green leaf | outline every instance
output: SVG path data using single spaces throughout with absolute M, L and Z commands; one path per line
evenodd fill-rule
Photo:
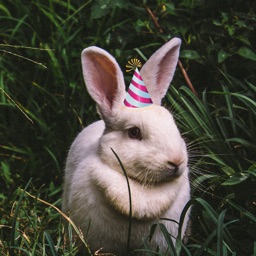
M 246 82 L 247 84 L 254 93 L 256 93 L 256 86 L 255 86 L 251 83 L 247 81 Z
M 247 107 L 252 108 L 252 109 L 256 107 L 256 101 L 253 99 L 242 94 L 238 93 L 231 93 L 231 95 L 235 96 L 244 103 Z
M 256 61 L 256 54 L 250 49 L 246 47 L 241 47 L 237 52 L 237 54 L 243 57 L 251 60 Z
M 223 240 L 224 232 L 224 222 L 225 214 L 227 209 L 225 209 L 225 210 L 221 212 L 218 218 L 217 229 L 217 251 L 218 255 L 223 255 L 223 251 L 224 247 L 223 245 L 224 239 Z
M 57 256 L 57 253 L 55 249 L 53 241 L 51 237 L 47 231 L 44 231 L 44 235 L 48 243 L 48 247 L 49 246 L 51 251 L 51 255 L 55 256 L 55 255 Z
M 242 174 L 236 174 L 230 177 L 229 179 L 222 183 L 222 185 L 229 186 L 235 185 L 240 183 L 246 180 L 249 176 L 246 174 L 247 175 L 240 173 Z
M 12 226 L 10 238 L 10 246 L 15 246 L 17 242 L 16 237 L 16 229 L 18 222 L 18 216 L 19 210 L 21 206 L 21 203 L 24 197 L 26 191 L 30 184 L 32 180 L 32 178 L 30 178 L 30 179 L 26 185 L 24 189 L 21 193 L 19 197 L 19 199 L 15 207 L 15 209 L 12 221 Z
M 220 63 L 227 59 L 227 58 L 231 56 L 230 54 L 221 49 L 218 54 L 218 63 Z
M 252 143 L 251 143 L 248 141 L 244 139 L 240 138 L 230 138 L 226 140 L 226 141 L 230 143 L 230 142 L 238 144 L 240 147 L 240 145 L 244 147 L 251 148 L 255 148 L 256 146 Z
M 213 24 L 217 26 L 222 26 L 222 23 L 218 20 L 213 20 Z
M 125 177 L 126 178 L 128 191 L 129 197 L 129 224 L 128 228 L 127 243 L 127 250 L 129 253 L 130 249 L 131 233 L 132 227 L 132 202 L 131 191 L 128 177 L 125 169 L 120 159 L 113 149 L 111 147 L 111 150 L 117 159 L 119 163 Z
M 180 52 L 180 58 L 182 58 L 194 60 L 199 59 L 201 58 L 198 52 L 194 50 L 184 50 Z
M 8 9 L 2 4 L 0 4 L 0 11 L 4 12 L 6 15 L 10 16 L 10 13 Z
M 176 250 L 170 235 L 169 234 L 169 233 L 164 224 L 160 223 L 159 222 L 159 227 L 164 236 L 166 241 L 168 245 L 168 247 L 170 250 L 170 255 L 177 256 Z
M 245 209 L 238 204 L 234 202 L 229 199 L 227 199 L 227 202 L 232 206 L 239 211 L 241 211 L 239 212 L 253 221 L 256 222 L 256 216 L 255 216 L 250 212 Z
M 121 0 L 97 0 L 96 2 L 95 0 L 93 7 L 92 5 L 91 14 L 92 19 L 95 19 L 100 18 L 110 13 L 111 10 L 117 7 L 121 8 L 125 6 L 125 1 Z
M 235 28 L 232 26 L 228 26 L 227 29 L 229 35 L 232 36 L 233 36 L 235 32 Z
M 223 164 L 223 167 L 221 169 L 223 172 L 224 173 L 227 175 L 231 176 L 231 175 L 235 174 L 235 170 L 231 167 L 227 165 L 226 166 L 224 162 Z
M 238 35 L 240 36 L 235 37 L 243 43 L 249 46 L 251 46 L 251 44 L 248 38 L 243 36 L 244 35 Z
M 243 21 L 239 20 L 235 22 L 236 25 L 241 28 L 242 27 L 246 28 L 246 23 Z
M 99 0 L 97 1 L 95 1 L 94 4 L 91 9 L 91 15 L 92 19 L 95 19 L 103 17 L 103 16 L 108 14 L 110 11 L 111 7 L 110 3 L 112 2 L 109 0 L 105 1 Z
M 217 176 L 219 175 L 213 174 L 206 174 L 198 177 L 194 180 L 193 180 L 192 184 L 192 188 L 196 188 L 201 186 L 204 181 L 209 179 L 212 180 L 219 177 Z
M 256 164 L 253 164 L 253 165 L 249 167 L 249 169 L 245 172 L 248 173 L 250 175 L 254 176 L 255 178 L 256 176 Z

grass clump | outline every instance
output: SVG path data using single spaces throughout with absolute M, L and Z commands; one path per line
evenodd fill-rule
M 17 194 L 17 201 L 15 201 L 11 210 L 10 214 L 12 221 L 9 225 L 4 222 L 9 219 L 8 213 L 4 214 L 1 225 L 0 225 L 2 233 L 1 240 L 1 252 L 4 255 L 75 255 L 78 251 L 78 245 L 82 242 L 87 250 L 88 255 L 92 255 L 81 233 L 71 220 L 55 206 L 58 202 L 51 204 L 39 198 L 40 192 L 35 197 L 27 192 L 30 184 L 31 187 L 31 179 L 24 189 L 20 189 Z M 70 225 L 68 227 L 69 232 L 65 234 L 64 225 L 61 217 L 66 218 Z M 74 237 L 79 237 L 79 243 L 72 238 Z M 71 225 L 75 229 L 71 230 Z

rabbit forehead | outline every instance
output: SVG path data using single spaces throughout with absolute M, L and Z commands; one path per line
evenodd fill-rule
M 173 133 L 175 128 L 177 130 L 175 123 L 171 114 L 168 110 L 161 106 L 157 105 L 152 105 L 147 107 L 141 108 L 134 108 L 122 107 L 121 111 L 118 114 L 116 125 L 121 129 L 126 129 L 135 126 L 137 126 L 142 129 L 151 132 L 160 130 L 162 132 L 169 133 Z

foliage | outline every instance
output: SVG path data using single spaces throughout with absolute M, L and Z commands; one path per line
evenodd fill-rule
M 187 140 L 191 158 L 190 162 L 193 198 L 189 205 L 193 204 L 192 219 L 192 234 L 187 245 L 180 243 L 173 245 L 168 233 L 163 226 L 159 226 L 170 244 L 173 255 L 256 255 L 255 211 L 256 141 L 255 135 L 256 109 L 256 57 L 255 44 L 256 38 L 255 27 L 256 1 L 228 0 L 182 0 L 134 1 L 114 0 L 76 1 L 7 0 L 0 4 L 0 146 L 0 203 L 0 246 L 7 255 L 13 252 L 20 255 L 73 255 L 77 250 L 78 243 L 65 244 L 60 214 L 54 208 L 28 196 L 19 187 L 25 188 L 30 193 L 49 202 L 55 206 L 60 207 L 61 188 L 64 162 L 69 147 L 76 134 L 86 125 L 97 119 L 94 104 L 84 89 L 80 64 L 80 54 L 82 49 L 90 45 L 96 45 L 105 49 L 115 56 L 124 71 L 127 60 L 136 57 L 144 60 L 167 40 L 177 36 L 183 40 L 180 58 L 183 68 L 180 64 L 164 104 L 173 111 L 180 129 Z M 184 69 L 192 83 L 197 95 L 190 90 L 184 77 Z M 125 74 L 127 84 L 131 78 Z M 145 250 L 149 241 L 145 241 Z

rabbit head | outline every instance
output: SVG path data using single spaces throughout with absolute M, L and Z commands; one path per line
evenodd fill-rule
M 114 150 L 120 159 L 129 177 L 134 180 L 146 185 L 155 185 L 174 180 L 181 176 L 187 169 L 187 152 L 185 143 L 182 138 L 173 118 L 170 112 L 161 106 L 161 100 L 165 95 L 174 74 L 178 60 L 179 50 L 181 42 L 177 37 L 168 42 L 155 52 L 143 66 L 140 72 L 154 104 L 141 108 L 131 108 L 124 105 L 124 101 L 126 93 L 124 81 L 122 72 L 115 59 L 107 52 L 97 47 L 93 46 L 85 49 L 82 53 L 82 59 L 83 75 L 88 92 L 97 104 L 98 111 L 105 124 L 105 129 L 99 143 L 98 154 L 102 161 L 116 171 L 122 172 L 121 167 L 111 149 Z

